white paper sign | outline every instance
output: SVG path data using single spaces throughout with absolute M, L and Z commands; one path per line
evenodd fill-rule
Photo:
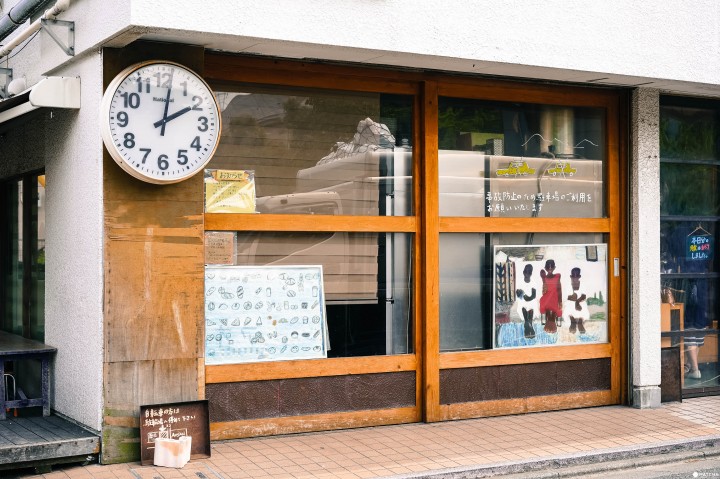
M 327 357 L 325 313 L 322 266 L 207 266 L 205 272 L 205 300 L 206 340 L 205 356 L 207 365 L 266 361 L 323 358 Z

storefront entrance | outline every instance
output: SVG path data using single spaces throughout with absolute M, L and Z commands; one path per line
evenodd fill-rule
M 200 72 L 216 95 L 221 113 L 221 140 L 204 173 L 165 187 L 141 183 L 126 173 L 106 154 L 104 162 L 105 254 L 105 434 L 129 435 L 138 405 L 207 398 L 212 440 L 367 426 L 490 416 L 624 403 L 626 375 L 624 218 L 626 137 L 624 94 L 615 90 L 514 82 L 223 55 L 196 49 L 180 50 L 154 45 L 104 53 L 106 85 L 128 65 L 154 57 L 178 62 Z M 186 127 L 200 136 L 211 124 L 199 112 Z M 138 97 L 151 99 L 141 77 Z M 122 123 L 132 123 L 131 104 Z M 136 395 L 125 394 L 130 383 Z M 107 460 L 118 460 L 111 449 Z
M 624 256 L 623 252 L 624 142 L 619 113 L 622 97 L 617 91 L 476 80 L 288 62 L 270 62 L 208 54 L 204 71 L 222 106 L 222 141 L 205 177 L 205 392 L 210 404 L 213 439 L 383 424 L 465 418 L 621 403 L 625 395 Z

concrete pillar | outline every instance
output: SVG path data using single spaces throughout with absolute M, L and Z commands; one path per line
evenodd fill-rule
M 660 403 L 661 358 L 660 265 L 660 187 L 659 116 L 659 90 L 640 88 L 633 91 L 631 117 L 632 137 L 631 166 L 630 170 L 631 182 L 630 244 L 631 276 L 630 284 L 631 306 L 630 316 L 631 322 L 632 400 L 633 406 L 640 408 L 658 407 Z

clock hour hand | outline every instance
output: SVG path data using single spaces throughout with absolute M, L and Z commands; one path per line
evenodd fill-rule
M 161 132 L 161 136 L 164 136 L 164 128 L 165 124 L 174 119 L 190 111 L 191 111 L 191 107 L 186 107 L 168 116 L 164 116 L 164 118 L 154 123 L 154 127 L 158 128 L 162 126 Z

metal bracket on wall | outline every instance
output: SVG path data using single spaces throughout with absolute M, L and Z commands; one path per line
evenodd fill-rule
M 10 68 L 0 68 L 0 75 L 5 75 L 5 81 L 0 89 L 0 99 L 4 99 L 8 98 L 8 91 L 7 93 L 8 86 L 13 79 L 13 70 Z
M 41 19 L 41 28 L 48 33 L 48 34 L 65 53 L 70 56 L 74 56 L 75 52 L 74 47 L 74 33 L 75 29 L 73 21 Z M 67 29 L 67 42 L 64 42 L 51 27 L 58 27 L 56 26 L 62 27 Z

